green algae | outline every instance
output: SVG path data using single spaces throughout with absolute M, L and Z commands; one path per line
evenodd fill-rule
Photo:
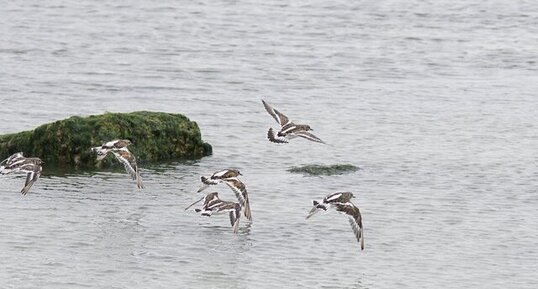
M 189 120 L 185 115 L 159 112 L 140 111 L 129 113 L 108 113 L 83 117 L 75 116 L 62 120 L 42 125 L 33 130 L 12 134 L 0 135 L 0 159 L 4 159 L 13 153 L 21 151 L 27 156 L 39 157 L 48 165 L 82 168 L 108 167 L 115 162 L 114 158 L 109 157 L 100 162 L 95 162 L 95 153 L 91 151 L 91 147 L 98 146 L 105 142 L 116 139 L 129 139 L 133 143 L 129 148 L 136 156 L 139 163 L 153 163 L 175 159 L 194 159 L 209 155 L 213 152 L 211 145 L 202 141 L 200 130 L 196 122 Z
M 317 165 L 306 165 L 297 167 L 293 167 L 287 170 L 293 173 L 300 173 L 317 176 L 322 175 L 341 175 L 341 174 L 354 172 L 359 170 L 360 168 L 353 165 L 347 164 L 323 165 Z

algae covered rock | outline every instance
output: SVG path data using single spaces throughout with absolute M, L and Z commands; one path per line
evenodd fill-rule
M 95 161 L 95 153 L 91 151 L 91 147 L 100 145 L 105 142 L 116 139 L 129 139 L 133 143 L 129 148 L 137 157 L 138 162 L 155 162 L 173 159 L 186 158 L 198 158 L 212 154 L 212 146 L 202 141 L 198 125 L 183 115 L 167 113 L 141 111 L 130 113 L 108 113 L 83 117 L 74 116 L 64 120 L 42 125 L 31 131 L 26 131 L 14 134 L 0 135 L 0 160 L 16 152 L 24 152 L 25 156 L 32 156 L 39 157 L 47 164 L 83 168 L 93 168 L 99 166 L 107 166 L 116 162 L 113 157 L 109 157 L 99 163 Z
M 336 175 L 353 172 L 358 171 L 360 168 L 353 165 L 347 164 L 323 165 L 317 165 L 306 165 L 297 167 L 293 167 L 287 170 L 293 173 L 300 173 L 312 175 Z

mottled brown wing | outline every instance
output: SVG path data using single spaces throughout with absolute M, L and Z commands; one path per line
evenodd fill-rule
M 0 161 L 0 165 L 6 164 L 6 166 L 7 166 L 16 162 L 17 161 L 25 159 L 22 152 L 18 152 L 13 154 L 1 162 Z
M 306 131 L 297 131 L 290 134 L 292 134 L 309 140 L 312 141 L 325 144 L 325 142 L 313 134 Z
M 358 208 L 353 203 L 349 202 L 345 204 L 336 204 L 336 210 L 343 213 L 347 214 L 349 218 L 349 222 L 352 228 L 354 234 L 361 247 L 361 250 L 364 250 L 364 237 L 363 232 L 362 217 Z
M 242 174 L 237 170 L 235 169 L 223 169 L 212 174 L 210 178 L 212 180 L 221 180 L 227 178 L 236 177 Z
M 216 211 L 219 211 L 222 207 L 225 202 L 220 199 L 217 192 L 212 192 L 205 196 L 203 207 L 206 210 L 212 210 L 216 209 Z
M 280 137 L 277 137 L 276 133 L 274 132 L 272 128 L 269 128 L 268 133 L 267 131 L 267 136 L 268 140 L 274 143 L 278 143 L 280 144 L 284 143 L 288 143 L 288 140 L 284 138 Z
M 132 154 L 126 149 L 120 149 L 122 150 L 117 150 L 113 151 L 113 153 L 118 160 L 119 162 L 123 164 L 127 172 L 131 177 L 135 181 L 137 177 L 137 169 L 136 160 L 133 154 Z
M 245 208 L 244 210 L 244 214 L 246 218 L 250 221 L 252 221 L 251 211 L 250 207 L 249 198 L 245 185 L 239 179 L 235 178 L 227 178 L 229 179 L 224 179 L 224 181 L 232 190 L 235 194 L 241 206 Z
M 239 223 L 241 215 L 241 206 L 237 203 L 235 203 L 234 208 L 234 210 L 229 212 L 229 214 L 231 225 L 233 229 L 233 232 L 237 234 L 239 230 Z
M 337 192 L 329 195 L 324 199 L 326 203 L 337 203 L 344 204 L 350 202 L 351 200 L 354 196 L 351 192 Z
M 234 169 L 229 169 L 225 171 L 226 172 L 219 177 L 222 179 L 224 179 L 238 177 L 240 175 L 239 171 L 238 171 Z
M 289 118 L 282 113 L 272 107 L 267 103 L 263 100 L 262 101 L 262 102 L 266 110 L 277 122 L 280 126 L 283 126 L 289 123 Z
M 210 186 L 213 185 L 217 185 L 217 184 L 222 181 L 220 180 L 211 179 L 211 177 L 201 176 L 201 182 L 203 183 L 201 187 L 198 189 L 197 193 L 201 192 L 206 189 Z
M 26 179 L 25 184 L 21 192 L 22 195 L 26 195 L 35 182 L 37 181 L 40 176 L 42 171 L 42 167 L 39 165 L 35 165 L 29 166 L 31 165 L 27 165 L 22 169 L 27 172 L 27 176 Z
M 121 139 L 123 140 L 118 140 L 118 141 L 114 143 L 114 148 L 118 148 L 118 149 L 127 147 L 127 146 L 132 143 L 128 140 L 127 140 Z
M 8 174 L 14 172 L 16 172 L 22 170 L 32 171 L 33 169 L 33 159 L 37 159 L 35 158 L 24 158 L 21 153 L 16 153 L 9 157 L 6 161 L 5 165 L 1 165 L 1 173 L 4 174 Z M 25 166 L 29 166 L 29 168 L 24 168 Z
M 362 224 L 357 223 L 357 220 L 350 217 L 349 216 L 348 220 L 352 228 L 352 230 L 355 236 L 361 247 L 361 250 L 364 250 L 364 231 L 362 225 Z
M 116 157 L 124 166 L 127 172 L 131 177 L 131 178 L 137 182 L 137 187 L 140 188 L 144 188 L 144 184 L 143 183 L 137 167 L 136 160 L 135 156 L 126 148 L 124 148 L 117 150 L 113 151 L 113 153 Z

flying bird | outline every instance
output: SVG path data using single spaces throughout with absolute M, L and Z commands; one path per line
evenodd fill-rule
M 139 189 L 143 189 L 145 187 L 142 181 L 140 174 L 139 169 L 136 162 L 136 157 L 128 150 L 127 146 L 131 144 L 131 141 L 127 140 L 116 140 L 105 143 L 101 146 L 93 147 L 92 150 L 96 152 L 98 161 L 102 160 L 110 153 L 112 153 L 120 163 L 124 165 L 126 172 L 130 175 L 133 180 L 135 180 Z
M 118 149 L 125 148 L 132 143 L 131 142 L 131 141 L 126 139 L 123 139 L 119 140 L 115 140 L 107 142 L 100 146 L 94 147 L 93 146 L 92 151 L 95 151 L 97 154 L 97 160 L 100 161 L 105 158 L 108 154 L 110 152 Z
M 210 176 L 202 176 L 201 180 L 203 184 L 197 192 L 200 192 L 212 185 L 216 185 L 223 182 L 233 191 L 237 198 L 240 204 L 244 209 L 244 215 L 249 221 L 253 221 L 252 220 L 249 197 L 245 186 L 243 182 L 237 178 L 242 175 L 239 170 L 231 169 L 224 169 L 216 172 Z
M 26 179 L 25 184 L 21 191 L 21 195 L 26 195 L 29 191 L 32 186 L 38 179 L 41 175 L 42 171 L 42 165 L 43 161 L 41 159 L 33 157 L 31 158 L 25 158 L 21 152 L 12 155 L 8 158 L 0 163 L 0 174 L 9 174 L 15 172 L 21 172 L 26 173 Z
M 187 210 L 193 206 L 203 200 L 202 208 L 196 208 L 195 211 L 199 213 L 203 216 L 210 216 L 214 214 L 220 214 L 228 212 L 229 214 L 230 222 L 234 233 L 238 233 L 239 227 L 239 223 L 241 215 L 241 205 L 238 203 L 224 201 L 220 199 L 217 192 L 212 192 L 205 196 L 188 206 L 185 210 Z
M 308 219 L 321 210 L 327 211 L 331 207 L 335 208 L 336 211 L 347 215 L 354 234 L 361 247 L 361 250 L 364 250 L 364 235 L 362 221 L 362 217 L 359 208 L 354 205 L 350 200 L 355 197 L 352 193 L 348 192 L 339 192 L 330 194 L 320 201 L 313 200 L 313 207 L 310 211 L 306 218 Z
M 354 195 L 350 192 L 336 192 L 338 193 L 333 193 L 326 196 L 323 200 L 319 201 L 314 200 L 313 203 L 314 206 L 309 213 L 309 215 L 305 218 L 309 218 L 313 215 L 321 210 L 322 210 L 326 211 L 332 203 L 333 204 L 344 204 L 350 202 L 353 197 L 354 199 Z
M 6 166 L 11 165 L 20 160 L 24 159 L 23 153 L 22 152 L 18 152 L 13 154 L 1 162 L 0 163 L 0 173 L 4 172 L 6 170 Z M 7 171 L 3 174 L 7 174 L 8 173 Z
M 276 132 L 271 128 L 268 130 L 267 137 L 271 142 L 278 143 L 288 143 L 292 139 L 297 137 L 301 137 L 312 141 L 325 144 L 326 143 L 310 132 L 308 132 L 313 130 L 309 125 L 301 124 L 296 124 L 290 120 L 286 115 L 275 109 L 262 99 L 262 102 L 266 110 L 277 122 L 281 126 L 280 130 Z

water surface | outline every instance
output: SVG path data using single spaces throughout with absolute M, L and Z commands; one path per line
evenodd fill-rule
M 538 209 L 538 94 L 538 5 L 533 1 L 292 1 L 138 1 L 128 4 L 115 1 L 80 1 L 73 3 L 54 1 L 5 2 L 0 11 L 0 134 L 16 132 L 69 116 L 142 110 L 183 113 L 199 123 L 204 139 L 214 146 L 214 155 L 197 161 L 141 166 L 147 189 L 138 191 L 120 167 L 112 171 L 58 174 L 45 173 L 25 198 L 18 194 L 25 177 L 3 176 L 0 180 L 0 288 L 272 288 L 277 285 L 302 288 L 483 288 L 500 287 L 535 288 L 538 269 Z M 233 235 L 226 216 L 202 217 L 182 209 L 195 200 L 199 177 L 225 167 L 239 168 L 250 193 L 254 222 L 243 224 L 239 235 Z M 361 252 L 344 216 L 331 212 L 305 220 L 311 200 L 338 190 L 354 191 L 364 219 L 366 250 Z M 299 139 L 287 145 L 270 144 L 265 138 L 267 128 L 276 124 L 262 107 L 262 97 L 296 121 L 309 123 L 331 147 Z M 343 176 L 308 177 L 287 172 L 288 167 L 311 163 L 324 164 L 348 163 L 361 167 L 359 172 Z M 233 195 L 225 185 L 217 187 L 223 198 L 233 200 Z

